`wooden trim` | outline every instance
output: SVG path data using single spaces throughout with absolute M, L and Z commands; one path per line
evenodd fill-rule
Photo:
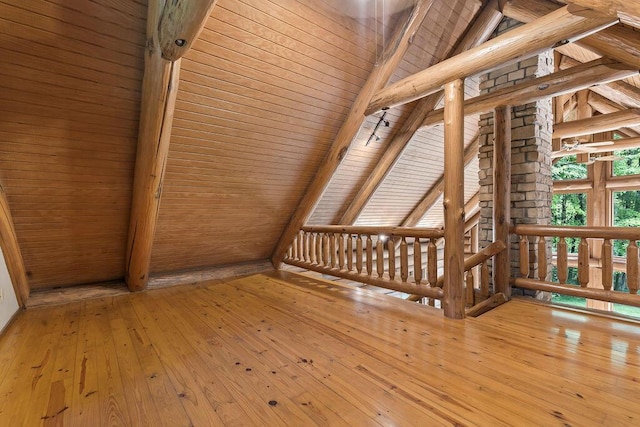
M 439 91 L 420 100 L 414 108 L 408 118 L 389 144 L 382 156 L 338 222 L 342 224 L 353 224 L 373 195 L 400 158 L 405 149 L 415 134 L 422 126 L 427 116 L 440 102 L 444 96 L 443 92 Z M 486 41 L 498 25 L 503 15 L 498 9 L 498 0 L 490 0 L 481 10 L 457 47 L 451 54 L 455 55 L 461 53 Z
M 11 213 L 5 191 L 0 183 L 0 245 L 13 287 L 20 307 L 24 308 L 30 293 L 30 290 L 23 259 L 17 238 Z
M 553 194 L 565 194 L 572 193 L 585 192 L 592 189 L 592 183 L 590 179 L 579 179 L 575 180 L 561 180 L 553 181 Z
M 143 80 L 139 130 L 134 179 L 130 222 L 125 267 L 125 281 L 131 291 L 139 291 L 145 288 L 149 277 L 150 261 L 160 203 L 164 174 L 169 148 L 172 124 L 179 79 L 180 61 L 170 62 L 161 57 L 158 41 L 158 25 L 161 7 L 161 0 L 151 0 L 148 5 L 147 46 L 145 53 L 145 68 Z
M 615 191 L 619 191 L 636 190 L 640 189 L 640 175 L 631 175 L 627 176 L 612 176 L 607 178 L 606 185 L 607 190 Z
M 383 62 L 374 68 L 355 101 L 327 154 L 316 173 L 313 179 L 306 189 L 303 196 L 274 249 L 271 259 L 276 269 L 280 265 L 285 253 L 299 229 L 307 221 L 335 171 L 345 157 L 354 139 L 357 135 L 365 119 L 365 110 L 375 92 L 385 85 L 391 77 L 409 47 L 411 39 L 420 26 L 432 4 L 433 0 L 420 0 L 413 9 L 407 21 L 398 29 L 383 56 Z
M 421 200 L 407 216 L 402 223 L 402 227 L 415 227 L 443 193 L 444 191 L 444 172 L 438 180 L 434 183 Z M 463 162 L 465 167 L 477 156 L 479 144 L 478 137 L 476 137 L 471 144 L 468 145 L 464 151 Z
M 616 130 L 622 127 L 640 125 L 640 108 L 634 108 L 613 113 L 600 115 L 589 118 L 577 120 L 561 123 L 554 125 L 553 138 L 566 138 L 609 131 Z
M 495 241 L 510 242 L 509 229 L 511 222 L 510 206 L 511 202 L 511 107 L 498 107 L 494 111 L 494 140 L 493 163 L 493 225 Z M 504 293 L 508 299 L 512 293 L 509 285 L 510 271 L 510 248 L 507 244 L 505 250 L 496 255 L 493 271 L 495 292 Z
M 588 18 L 580 16 L 584 11 L 566 6 L 530 23 L 514 29 L 490 40 L 477 47 L 443 61 L 387 87 L 375 94 L 365 114 L 371 114 L 379 110 L 405 104 L 435 92 L 446 82 L 478 74 L 533 55 L 553 47 L 556 43 L 569 40 L 573 41 L 593 32 L 601 30 L 615 24 L 617 20 L 610 17 Z
M 163 10 L 159 23 L 158 34 L 158 40 L 162 56 L 165 60 L 175 61 L 179 59 L 191 48 L 206 24 L 207 20 L 216 4 L 218 0 L 199 0 L 197 1 L 166 1 Z
M 603 289 L 587 288 L 583 288 L 575 286 L 537 280 L 520 278 L 513 278 L 510 283 L 515 287 L 546 292 L 554 292 L 566 295 L 581 297 L 603 301 L 623 304 L 640 307 L 640 295 L 634 295 L 617 291 L 607 291 Z
M 577 44 L 597 53 L 636 67 L 640 69 L 640 52 L 637 41 L 637 33 L 633 30 L 619 25 L 615 25 L 583 38 L 576 42 Z M 531 22 L 544 16 L 554 11 L 558 8 L 558 4 L 545 0 L 509 0 L 505 5 L 503 11 L 505 15 L 521 22 Z
M 272 271 L 273 267 L 269 259 L 257 261 L 217 266 L 194 270 L 156 274 L 152 275 L 147 286 L 149 290 L 162 288 L 179 285 L 193 284 L 206 281 L 217 280 L 232 278 L 238 278 L 250 275 Z
M 465 306 L 463 285 L 464 263 L 464 163 L 463 159 L 464 143 L 464 82 L 461 78 L 445 85 L 444 156 L 445 169 L 444 176 L 444 206 L 445 228 L 444 235 L 445 239 L 444 258 L 444 289 L 443 308 L 446 317 L 457 319 L 465 318 Z
M 443 229 L 439 228 L 425 228 L 403 227 L 384 227 L 362 226 L 350 226 L 329 225 L 325 226 L 304 226 L 300 229 L 305 232 L 316 233 L 332 233 L 356 235 L 384 235 L 388 237 L 406 237 L 429 238 L 439 238 L 443 237 Z

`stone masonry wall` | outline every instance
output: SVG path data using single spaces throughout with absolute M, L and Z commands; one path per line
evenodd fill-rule
M 551 99 L 512 107 L 512 123 L 511 224 L 549 224 L 551 216 L 552 181 L 551 174 L 551 141 L 553 121 Z M 493 240 L 493 138 L 493 112 L 479 116 L 479 168 L 480 192 L 479 196 L 481 213 L 479 225 L 479 242 L 481 247 L 487 247 Z M 482 76 L 480 82 L 481 95 L 486 93 L 553 72 L 553 52 L 547 52 L 491 72 Z M 513 236 L 511 244 L 511 265 L 512 277 L 517 277 L 519 272 L 518 253 L 518 243 Z M 496 32 L 501 33 L 521 24 L 511 19 L 504 19 Z M 533 267 L 529 277 L 537 277 L 537 262 L 533 249 L 529 254 Z M 514 289 L 514 294 L 522 293 Z M 530 248 L 535 248 L 531 243 Z

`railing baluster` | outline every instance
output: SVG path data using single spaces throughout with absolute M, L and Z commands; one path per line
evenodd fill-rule
M 401 274 L 401 278 L 402 282 L 407 282 L 408 278 L 408 246 L 405 237 L 402 238 L 400 245 L 400 252 Z M 394 270 L 395 268 L 395 261 L 394 263 Z
M 324 232 L 322 240 L 323 254 L 323 264 L 326 266 L 330 267 L 330 251 L 329 238 L 329 234 Z
M 353 237 L 350 233 L 346 235 L 347 239 L 347 247 L 346 251 L 347 261 L 347 269 L 350 273 L 353 269 Z
M 360 274 L 362 273 L 363 267 L 363 246 L 362 235 L 357 235 L 356 238 L 356 271 Z
M 612 247 L 610 239 L 605 239 L 601 249 L 602 275 L 602 283 L 604 290 L 610 291 L 612 288 L 613 272 L 612 251 Z
M 384 244 L 379 235 L 376 244 L 376 268 L 378 277 L 382 278 L 384 274 Z
M 581 238 L 578 249 L 578 282 L 582 288 L 587 288 L 589 281 L 589 246 L 586 238 Z
M 474 281 L 473 268 L 466 272 L 466 294 L 465 299 L 466 299 L 465 303 L 466 307 L 471 307 L 475 304 L 474 285 Z
M 372 258 L 373 252 L 373 243 L 371 237 L 371 235 L 367 235 L 366 246 L 366 256 L 367 254 L 366 267 L 367 275 L 371 277 L 373 270 L 373 262 Z
M 639 281 L 638 248 L 637 244 L 635 240 L 631 240 L 627 248 L 627 285 L 630 293 L 635 295 L 638 291 L 639 285 Z
M 566 284 L 568 276 L 567 259 L 567 246 L 566 241 L 564 237 L 560 237 L 557 246 L 557 269 L 558 281 L 562 284 Z
M 488 259 L 481 264 L 481 272 L 480 270 L 481 278 L 481 295 L 485 298 L 489 297 L 489 274 Z
M 420 239 L 415 237 L 413 246 L 414 266 L 414 278 L 417 285 L 421 284 L 422 278 L 422 265 L 421 246 Z
M 316 263 L 316 254 L 315 237 L 315 233 L 309 233 L 309 262 L 313 264 L 314 263 Z
M 301 229 L 298 233 L 298 239 L 297 237 L 298 243 L 298 259 L 303 260 L 304 260 L 304 241 L 303 237 L 304 233 Z
M 297 243 L 298 239 L 298 235 L 296 234 L 292 243 L 291 248 L 290 248 L 292 252 L 291 257 L 292 255 L 292 259 L 298 259 L 298 245 Z
M 330 266 L 333 268 L 337 268 L 338 262 L 337 264 L 336 235 L 337 234 L 331 233 L 329 235 L 329 239 L 330 261 Z
M 287 256 L 289 259 L 293 259 L 293 244 L 288 248 L 287 255 Z
M 305 262 L 309 262 L 310 257 L 309 252 L 309 233 L 303 232 L 302 231 L 303 239 L 303 258 Z
M 323 249 L 322 244 L 323 236 L 321 233 L 317 233 L 315 238 L 316 242 L 316 259 L 317 265 L 322 265 L 323 263 L 322 257 L 323 253 Z
M 433 239 L 429 239 L 427 251 L 427 269 L 428 281 L 431 287 L 436 287 L 437 279 L 437 249 L 435 243 Z
M 395 258 L 395 243 L 393 239 L 389 238 L 387 242 L 388 260 L 388 268 L 389 278 L 392 280 L 396 279 L 395 278 L 395 269 L 396 271 L 395 263 L 396 265 Z
M 520 276 L 524 278 L 528 278 L 530 269 L 529 258 L 529 243 L 528 239 L 526 235 L 522 235 L 520 238 L 519 247 L 519 262 Z
M 344 240 L 345 238 L 344 234 L 340 233 L 338 235 L 337 233 L 338 243 L 338 265 L 340 270 L 343 270 L 345 265 L 345 244 Z
M 547 244 L 546 240 L 544 236 L 540 236 L 538 239 L 538 279 L 544 281 L 545 281 L 548 273 L 547 267 Z

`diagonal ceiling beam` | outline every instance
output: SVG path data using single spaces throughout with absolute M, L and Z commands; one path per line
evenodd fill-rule
M 538 78 L 522 82 L 515 85 L 497 90 L 493 92 L 469 99 L 465 101 L 464 110 L 465 115 L 469 115 L 487 112 L 500 105 L 520 105 L 555 96 L 588 88 L 594 85 L 622 79 L 638 74 L 638 70 L 610 59 L 601 58 L 596 60 Z M 443 122 L 444 116 L 444 109 L 438 109 L 428 114 L 423 123 L 423 127 L 432 126 Z
M 624 23 L 625 21 L 635 26 L 640 26 L 640 3 L 636 0 L 564 0 L 565 2 L 602 11 L 609 14 L 616 14 Z
M 165 37 L 189 37 L 185 42 L 185 49 L 180 49 L 173 52 L 179 58 L 194 41 L 191 37 L 199 34 L 209 15 L 204 15 L 205 11 L 211 11 L 216 0 L 205 0 L 197 2 L 149 0 L 147 22 L 147 48 L 145 52 L 145 69 L 143 78 L 141 106 L 130 221 L 125 266 L 125 280 L 131 292 L 145 289 L 149 276 L 151 254 L 159 210 L 164 174 L 168 155 L 172 124 L 179 79 L 180 60 L 170 61 L 163 58 L 161 53 L 160 34 L 165 34 Z M 165 39 L 165 44 L 172 40 Z M 195 2 L 200 4 L 194 7 Z
M 402 223 L 402 227 L 416 227 L 429 209 L 434 205 L 437 200 L 444 192 L 444 172 L 440 177 L 431 187 L 420 201 Z M 472 143 L 465 148 L 463 160 L 465 168 L 477 155 L 479 146 L 478 137 L 476 137 Z
M 553 138 L 566 138 L 615 130 L 620 128 L 629 126 L 640 125 L 640 107 L 633 109 L 628 109 L 613 113 L 595 116 L 588 118 L 561 123 L 554 125 Z
M 0 246 L 19 305 L 24 308 L 30 292 L 25 267 L 15 231 L 14 225 L 7 198 L 4 189 L 0 183 Z
M 179 59 L 191 48 L 203 29 L 206 22 L 218 0 L 200 0 L 196 1 L 180 0 L 173 0 L 171 1 L 166 1 L 159 24 L 158 33 L 158 43 L 160 47 L 162 57 L 173 62 Z
M 272 254 L 272 262 L 277 269 L 281 263 L 284 255 L 300 228 L 305 224 L 338 166 L 345 157 L 354 139 L 357 135 L 365 119 L 365 110 L 375 92 L 386 85 L 409 47 L 410 41 L 420 26 L 432 4 L 432 0 L 420 0 L 414 7 L 408 19 L 403 26 L 397 30 L 383 55 L 383 62 L 375 67 L 362 88 L 338 133 L 326 156 L 308 187 L 280 238 Z
M 427 114 L 435 109 L 445 94 L 441 91 L 421 99 L 414 108 L 411 114 L 389 144 L 378 162 L 338 222 L 340 224 L 353 224 L 373 195 L 397 162 L 416 132 L 421 126 Z M 498 9 L 498 0 L 492 0 L 480 11 L 456 49 L 448 56 L 458 54 L 482 43 L 488 39 L 500 22 L 502 14 Z
M 536 20 L 507 32 L 476 47 L 430 67 L 380 90 L 373 98 L 365 114 L 370 114 L 382 109 L 404 104 L 438 91 L 444 83 L 494 69 L 503 65 L 520 60 L 549 49 L 558 43 L 576 40 L 594 32 L 604 29 L 616 23 L 618 19 L 609 16 L 597 17 L 585 17 L 580 15 L 594 15 L 593 10 L 566 6 Z
M 596 33 L 583 38 L 576 43 L 580 46 L 585 47 L 603 56 L 607 56 L 627 64 L 640 68 L 640 47 L 637 41 L 638 36 L 636 31 L 619 25 L 615 25 Z M 547 14 L 558 9 L 558 4 L 545 0 L 508 0 L 504 7 L 504 14 L 509 17 L 525 23 L 538 19 Z

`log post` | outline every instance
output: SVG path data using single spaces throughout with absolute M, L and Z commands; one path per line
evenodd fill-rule
M 147 29 L 147 48 L 145 52 L 145 69 L 143 79 L 141 108 L 130 220 L 125 267 L 125 280 L 131 292 L 145 289 L 148 281 L 152 249 L 159 210 L 165 169 L 167 161 L 175 103 L 179 81 L 180 59 L 169 61 L 163 58 L 160 43 L 160 34 L 188 34 L 190 38 L 199 34 L 216 1 L 208 0 L 195 7 L 189 2 L 166 2 L 162 0 L 150 0 L 148 4 Z M 177 57 L 185 53 L 189 43 Z M 203 12 L 202 5 L 209 12 Z M 291 243 L 291 238 L 284 249 Z
M 461 319 L 465 316 L 463 285 L 464 263 L 464 168 L 463 156 L 464 148 L 464 81 L 459 79 L 445 84 L 445 118 L 444 122 L 445 166 L 444 182 L 445 242 L 444 292 L 443 305 L 445 316 L 450 318 Z
M 511 218 L 510 207 L 511 201 L 511 109 L 508 105 L 494 109 L 493 190 L 493 217 L 494 241 L 501 241 L 505 243 L 506 249 L 494 258 L 493 270 L 494 292 L 505 294 L 508 299 L 511 295 L 509 280 L 511 275 L 510 262 L 510 245 L 509 230 Z
M 24 308 L 30 292 L 24 264 L 14 227 L 13 221 L 5 191 L 0 183 L 0 245 L 16 296 L 19 306 Z

